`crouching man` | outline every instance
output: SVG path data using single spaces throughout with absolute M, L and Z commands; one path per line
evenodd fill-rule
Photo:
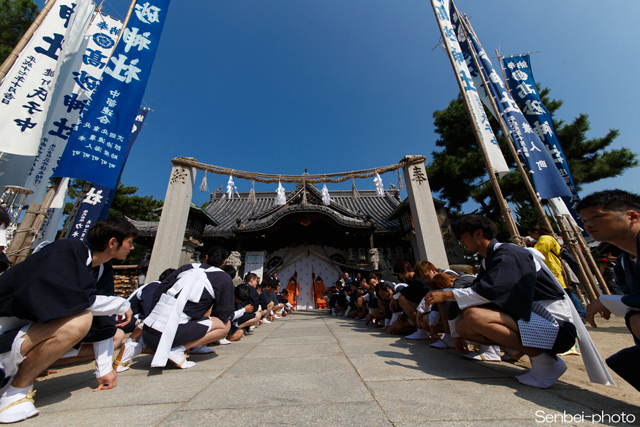
M 425 297 L 427 305 L 455 299 L 462 311 L 462 319 L 456 323 L 456 330 L 463 339 L 486 345 L 500 345 L 516 352 L 522 352 L 530 357 L 532 368 L 528 373 L 516 377 L 520 383 L 539 388 L 547 388 L 554 384 L 567 369 L 565 363 L 555 355 L 568 351 L 574 345 L 577 335 L 576 329 L 572 322 L 571 303 L 556 280 L 540 261 L 535 260 L 531 251 L 512 244 L 501 244 L 496 241 L 497 227 L 490 219 L 477 215 L 466 215 L 456 224 L 456 232 L 463 246 L 471 253 L 477 253 L 482 256 L 482 264 L 479 273 L 469 288 L 433 291 Z
M 152 367 L 165 367 L 168 359 L 181 369 L 188 369 L 196 364 L 186 360 L 189 349 L 197 349 L 199 353 L 214 352 L 202 347 L 226 337 L 229 331 L 235 308 L 234 288 L 231 277 L 220 268 L 226 264 L 227 253 L 222 247 L 216 246 L 208 251 L 205 263 L 183 265 L 175 271 L 160 284 L 154 293 L 151 314 L 145 318 L 141 342 L 137 343 L 125 342 L 121 360 L 117 364 L 128 365 L 132 358 L 143 351 L 155 354 L 151 364 Z
M 131 318 L 130 306 L 126 299 L 110 296 L 96 295 L 100 266 L 113 258 L 123 260 L 133 248 L 133 241 L 137 235 L 137 229 L 125 219 L 100 220 L 89 230 L 86 243 L 73 239 L 65 239 L 49 244 L 0 276 L 0 379 L 2 387 L 0 391 L 0 423 L 12 423 L 32 417 L 39 413 L 33 403 L 33 385 L 36 377 L 83 339 L 91 328 L 93 317 L 118 315 L 123 320 L 118 326 L 128 323 Z M 111 367 L 113 343 L 110 337 L 100 345 L 94 345 L 99 389 L 116 387 L 117 374 Z

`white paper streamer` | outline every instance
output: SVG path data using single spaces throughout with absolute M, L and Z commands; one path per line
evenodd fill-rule
M 376 172 L 376 177 L 374 178 L 374 182 L 376 189 L 377 195 L 381 197 L 384 197 L 384 186 L 381 178 L 379 174 L 377 173 Z
M 329 206 L 331 201 L 331 199 L 327 188 L 326 183 L 323 185 L 322 194 L 322 200 L 324 205 Z
M 234 192 L 239 197 L 236 186 L 235 185 L 233 179 L 233 178 L 230 174 L 229 179 L 227 185 L 227 195 L 228 199 L 233 199 L 233 196 Z
M 282 206 L 286 204 L 286 201 L 285 190 L 281 184 L 280 181 L 277 189 L 276 192 L 275 204 L 279 206 Z

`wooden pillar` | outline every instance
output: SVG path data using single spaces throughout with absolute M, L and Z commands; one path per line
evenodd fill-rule
M 147 282 L 158 280 L 160 274 L 166 269 L 179 267 L 185 232 L 196 175 L 196 168 L 177 165 L 173 165 L 160 220 L 152 252 L 147 275 Z
M 424 165 L 424 160 L 420 163 L 407 165 L 403 167 L 404 178 L 408 195 L 413 224 L 416 235 L 418 253 L 416 255 L 416 262 L 423 260 L 430 261 L 439 268 L 448 268 L 449 266 L 445 248 L 426 172 Z M 405 156 L 404 159 L 409 161 L 419 156 Z

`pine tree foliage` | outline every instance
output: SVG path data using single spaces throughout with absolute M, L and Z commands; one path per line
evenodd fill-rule
M 30 0 L 0 0 L 0 64 L 4 62 L 35 19 L 39 12 L 37 4 Z
M 462 204 L 471 199 L 480 204 L 483 213 L 495 219 L 500 216 L 500 210 L 472 129 L 462 97 L 458 95 L 444 110 L 438 110 L 433 113 L 435 130 L 440 136 L 435 145 L 443 149 L 432 153 L 433 158 L 427 168 L 431 189 L 440 193 L 438 197 L 448 201 L 450 209 L 459 210 Z M 589 115 L 581 114 L 569 123 L 554 120 L 559 139 L 568 162 L 577 189 L 581 191 L 582 185 L 621 175 L 627 169 L 638 166 L 638 155 L 627 148 L 610 149 L 609 147 L 619 135 L 619 131 L 612 129 L 602 138 L 590 138 L 586 136 L 590 128 Z M 500 129 L 498 121 L 487 111 L 490 123 L 507 162 L 512 171 L 499 180 L 504 197 L 510 202 L 521 204 L 529 201 L 530 197 L 515 166 L 515 162 Z M 543 103 L 552 114 L 562 106 L 563 102 L 549 98 L 550 88 L 539 89 Z

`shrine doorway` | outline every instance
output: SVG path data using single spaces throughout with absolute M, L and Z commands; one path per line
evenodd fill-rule
M 282 285 L 281 289 L 286 288 L 287 284 L 292 276 L 297 272 L 297 278 L 300 288 L 300 293 L 297 299 L 297 309 L 303 310 L 316 308 L 312 293 L 312 286 L 314 279 L 321 277 L 327 289 L 337 281 L 340 273 L 340 269 L 324 256 L 324 249 L 319 246 L 299 246 L 294 248 L 289 248 L 283 251 L 282 255 L 283 259 L 283 267 L 279 268 L 278 275 L 281 281 Z

